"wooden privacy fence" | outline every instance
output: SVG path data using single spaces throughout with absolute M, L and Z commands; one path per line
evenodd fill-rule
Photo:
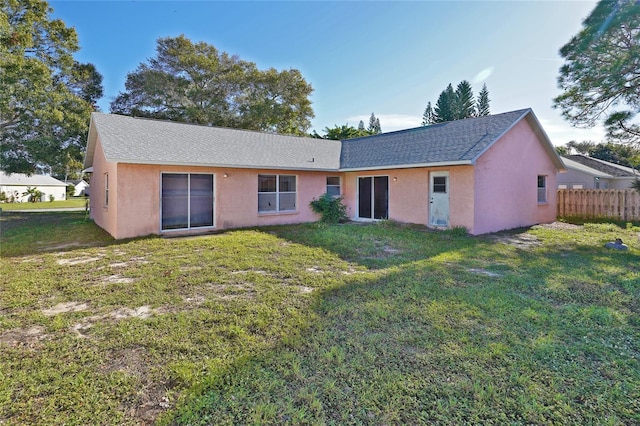
M 634 189 L 559 189 L 557 199 L 558 207 L 557 215 L 566 217 L 570 216 L 586 218 L 601 218 L 605 217 L 620 220 L 640 220 L 640 193 Z

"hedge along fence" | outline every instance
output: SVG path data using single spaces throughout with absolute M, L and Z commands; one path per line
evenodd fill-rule
M 559 189 L 557 200 L 558 204 L 557 215 L 563 217 L 600 218 L 610 218 L 620 220 L 640 220 L 640 193 L 634 189 Z

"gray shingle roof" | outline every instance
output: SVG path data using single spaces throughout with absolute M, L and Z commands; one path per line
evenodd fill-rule
M 558 170 L 564 170 L 564 166 L 530 108 L 496 115 L 460 120 L 343 141 L 337 141 L 275 134 L 144 119 L 110 114 L 93 113 L 84 167 L 92 167 L 96 141 L 99 135 L 106 159 L 111 162 L 150 164 L 253 168 L 267 168 L 291 170 L 364 170 L 441 165 L 474 164 L 477 159 L 520 120 L 527 119 Z
M 599 172 L 603 173 L 612 177 L 634 177 L 635 175 L 633 169 L 606 161 L 582 155 L 568 155 L 562 157 L 577 163 Z
M 526 109 L 493 115 L 453 121 L 421 127 L 343 141 L 341 160 L 341 168 L 346 169 L 358 169 L 437 164 L 471 164 L 508 130 L 532 110 Z
M 50 176 L 44 175 L 35 175 L 28 176 L 25 174 L 18 173 L 6 174 L 4 172 L 0 172 L 0 185 L 34 186 L 67 186 L 67 184 Z
M 151 164 L 259 168 L 293 169 L 300 170 L 338 170 L 341 144 L 337 141 L 282 135 L 253 131 L 203 126 L 130 117 L 112 114 L 92 113 L 92 122 L 100 138 L 106 159 L 112 162 Z M 95 147 L 94 135 L 90 129 L 87 156 L 85 160 L 85 168 L 93 164 L 93 151 Z

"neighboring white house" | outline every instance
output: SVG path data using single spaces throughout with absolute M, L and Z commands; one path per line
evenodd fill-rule
M 68 181 L 73 185 L 75 189 L 74 190 L 73 196 L 83 196 L 88 195 L 89 191 L 88 192 L 89 185 L 86 181 L 81 179 L 82 180 L 76 180 Z
M 66 190 L 67 184 L 50 176 L 42 175 L 34 175 L 28 176 L 25 174 L 15 173 L 8 175 L 0 171 L 0 193 L 4 193 L 8 200 L 14 199 L 15 202 L 27 202 L 29 196 L 23 194 L 30 188 L 35 187 L 42 192 L 42 201 L 49 201 L 51 195 L 56 200 L 66 200 Z
M 569 155 L 561 157 L 568 172 L 557 175 L 557 181 L 558 189 L 628 189 L 636 178 L 640 178 L 640 173 L 632 168 L 590 157 L 582 155 Z

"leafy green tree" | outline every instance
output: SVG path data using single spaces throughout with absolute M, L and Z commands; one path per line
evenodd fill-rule
M 376 133 L 366 129 L 355 128 L 346 124 L 341 126 L 336 125 L 332 128 L 325 127 L 323 136 L 319 135 L 314 131 L 314 134 L 310 135 L 313 137 L 334 140 L 343 140 L 366 136 L 369 136 Z
M 595 158 L 633 168 L 640 166 L 640 148 L 631 145 L 608 142 L 606 143 L 597 143 L 590 141 L 577 142 L 571 141 L 562 146 L 556 147 L 557 152 L 563 152 L 559 155 L 569 155 L 574 151 L 579 154 L 586 155 Z
M 481 116 L 486 116 L 490 114 L 490 104 L 489 93 L 485 83 L 483 85 L 482 89 L 479 93 L 476 105 L 476 116 L 480 117 Z
M 427 104 L 427 105 L 423 114 L 422 126 L 427 126 L 432 124 L 435 123 L 435 118 L 433 109 L 431 105 L 431 104 L 430 100 Z
M 306 82 L 299 71 L 294 69 L 279 71 L 273 69 L 259 70 L 255 64 L 218 50 L 213 46 L 204 42 L 194 43 L 182 35 L 177 37 L 160 38 L 157 42 L 156 56 L 139 65 L 135 71 L 127 75 L 124 92 L 120 93 L 110 105 L 111 112 L 123 114 L 199 124 L 304 135 L 310 126 L 310 120 L 314 115 L 309 98 L 313 90 L 310 84 Z
M 578 142 L 573 140 L 565 144 L 570 151 L 575 150 L 579 154 L 588 155 L 594 147 L 595 147 L 596 143 L 592 141 L 588 141 Z
M 2 5 L 0 22 L 0 168 L 8 173 L 19 172 L 30 174 L 38 170 L 54 171 L 64 169 L 68 153 L 80 160 L 85 147 L 89 116 L 96 102 L 102 95 L 102 78 L 93 65 L 77 63 L 72 56 L 79 48 L 75 30 L 66 26 L 62 20 L 49 18 L 52 10 L 45 0 L 0 0 Z
M 372 113 L 369 120 L 369 125 L 367 129 L 370 135 L 371 134 L 380 134 L 381 132 L 381 127 L 379 119 L 377 118 L 373 112 Z
M 633 121 L 640 111 L 640 4 L 637 0 L 601 0 L 585 20 L 579 33 L 560 49 L 560 54 L 565 60 L 558 78 L 559 87 L 564 92 L 554 99 L 554 106 L 561 109 L 563 116 L 576 126 L 591 127 L 603 119 L 608 131 L 608 137 L 614 140 L 640 144 L 640 125 Z

